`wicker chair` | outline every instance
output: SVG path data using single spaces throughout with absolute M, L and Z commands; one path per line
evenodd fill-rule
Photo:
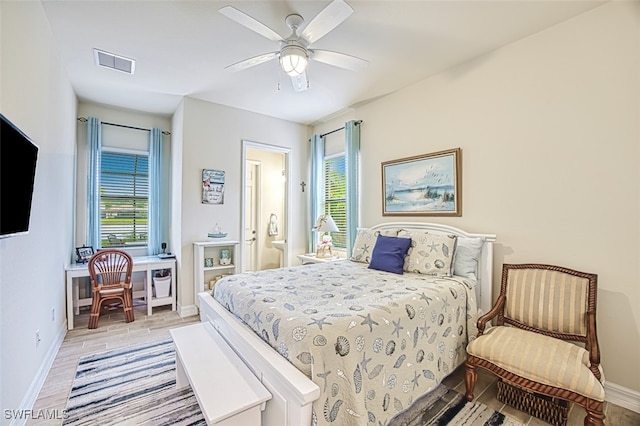
M 566 424 L 566 417 L 559 420 L 540 417 L 537 404 L 558 401 L 568 405 L 565 400 L 580 405 L 586 409 L 585 425 L 604 425 L 604 381 L 596 330 L 596 309 L 597 275 L 556 266 L 536 264 L 503 264 L 501 290 L 496 303 L 490 311 L 478 319 L 478 337 L 468 345 L 465 378 L 467 400 L 472 402 L 477 378 L 476 366 L 490 371 L 499 377 L 499 387 L 504 384 L 520 392 L 520 397 L 525 399 L 525 403 L 515 406 L 552 424 Z M 486 328 L 487 322 L 497 317 L 496 326 Z
M 105 301 L 108 302 L 118 301 L 122 304 L 124 311 L 125 322 L 130 322 L 134 321 L 133 305 L 132 298 L 132 282 L 131 282 L 133 262 L 131 256 L 127 253 L 121 250 L 115 249 L 105 249 L 99 251 L 90 258 L 88 265 L 92 289 L 92 301 L 91 310 L 88 328 L 93 329 L 97 328 L 100 314 Z

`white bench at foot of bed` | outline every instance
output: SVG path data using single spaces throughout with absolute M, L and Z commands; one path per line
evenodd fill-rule
M 266 389 L 271 393 L 272 397 L 266 404 L 265 409 L 262 413 L 262 426 L 305 426 L 311 424 L 312 403 L 319 397 L 320 391 L 317 385 L 308 378 L 286 359 L 279 354 L 244 324 L 214 300 L 208 292 L 198 293 L 201 321 L 210 324 L 217 330 L 227 343 L 252 371 Z
M 180 389 L 191 385 L 207 425 L 226 426 L 261 426 L 261 413 L 271 396 L 247 367 L 226 344 L 223 338 L 206 322 L 170 330 L 176 350 L 176 387 Z

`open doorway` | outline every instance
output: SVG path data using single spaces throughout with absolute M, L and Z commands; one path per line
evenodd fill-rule
M 289 159 L 290 149 L 244 140 L 242 155 L 242 176 L 244 189 L 242 199 L 242 231 L 240 248 L 242 261 L 242 271 L 256 271 L 288 266 L 288 244 L 290 216 L 289 209 Z

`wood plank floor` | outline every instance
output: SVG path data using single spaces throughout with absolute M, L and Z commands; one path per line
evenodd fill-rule
M 75 328 L 67 333 L 34 406 L 34 410 L 57 411 L 60 415 L 57 420 L 30 420 L 26 425 L 58 425 L 62 423 L 61 417 L 72 385 L 79 357 L 112 349 L 164 338 L 170 336 L 169 330 L 200 321 L 198 316 L 180 318 L 176 312 L 167 307 L 154 308 L 154 315 L 146 316 L 146 305 L 135 306 L 135 322 L 125 323 L 121 310 L 101 315 L 98 329 L 88 330 L 88 312 L 83 313 L 75 318 Z M 499 402 L 496 397 L 497 385 L 495 377 L 478 368 L 478 382 L 475 393 L 478 399 L 490 407 L 531 426 L 546 425 L 547 423 Z M 640 426 L 640 414 L 612 404 L 606 403 L 606 424 L 614 426 Z M 464 393 L 464 368 L 459 368 L 445 380 L 445 384 L 459 392 Z M 569 413 L 568 426 L 582 426 L 585 413 L 581 407 L 572 407 Z

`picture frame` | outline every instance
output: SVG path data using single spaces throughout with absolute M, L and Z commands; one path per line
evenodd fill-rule
M 383 216 L 461 216 L 461 148 L 452 149 L 384 162 L 381 164 L 382 172 L 382 202 Z
M 202 169 L 202 204 L 224 204 L 224 195 L 225 173 L 224 171 L 209 169 Z
M 93 247 L 89 246 L 84 246 L 80 247 L 76 247 L 76 253 L 77 257 L 76 262 L 79 263 L 87 263 L 91 257 L 95 254 Z

